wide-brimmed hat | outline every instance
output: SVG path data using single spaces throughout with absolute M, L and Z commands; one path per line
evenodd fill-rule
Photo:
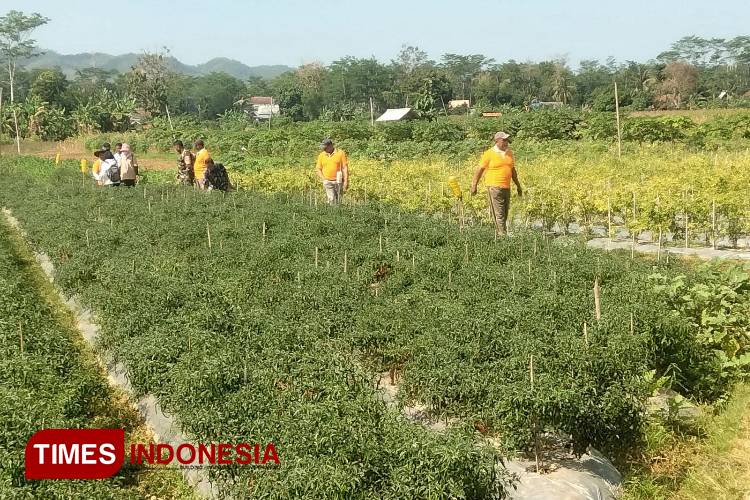
M 130 152 L 130 147 L 128 143 L 122 143 L 120 151 L 123 152 Z
M 501 139 L 507 139 L 511 136 L 505 132 L 501 131 L 499 131 L 494 135 L 494 139 L 496 140 Z
M 321 141 L 320 146 L 321 149 L 324 149 L 328 146 L 332 146 L 333 144 L 333 142 L 330 138 L 326 138 Z
M 93 151 L 93 155 L 96 157 L 98 157 L 98 155 L 107 151 L 109 150 L 102 148 L 96 149 L 98 150 Z

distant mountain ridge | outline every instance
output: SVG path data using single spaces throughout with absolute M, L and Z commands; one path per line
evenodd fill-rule
M 59 68 L 69 78 L 74 77 L 76 70 L 93 67 L 109 70 L 114 70 L 120 73 L 128 72 L 137 60 L 140 54 L 130 53 L 116 56 L 100 53 L 60 54 L 54 51 L 48 50 L 41 55 L 25 61 L 23 65 L 28 69 L 49 68 Z M 169 63 L 174 71 L 188 75 L 204 75 L 213 72 L 223 72 L 243 80 L 253 76 L 257 76 L 265 78 L 273 78 L 294 68 L 283 65 L 271 65 L 249 66 L 236 60 L 220 57 L 214 58 L 202 64 L 194 65 L 185 64 L 173 57 L 169 57 Z

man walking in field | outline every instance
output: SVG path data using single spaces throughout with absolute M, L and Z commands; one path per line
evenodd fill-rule
M 340 203 L 342 195 L 348 188 L 348 160 L 346 154 L 343 150 L 335 148 L 331 139 L 324 139 L 321 144 L 322 151 L 318 156 L 316 164 L 316 174 L 323 184 L 329 204 L 336 204 Z
M 206 170 L 208 161 L 212 159 L 209 152 L 206 148 L 203 140 L 200 139 L 195 141 L 194 146 L 195 151 L 197 151 L 194 164 L 194 175 L 195 181 L 200 189 L 203 190 L 206 188 L 205 179 Z
M 193 184 L 194 180 L 194 173 L 193 168 L 195 157 L 191 151 L 184 148 L 184 143 L 180 140 L 176 140 L 173 144 L 175 150 L 178 156 L 178 167 L 177 178 L 180 184 L 189 186 Z
M 471 187 L 471 194 L 475 195 L 477 191 L 477 185 L 486 172 L 485 183 L 488 189 L 488 198 L 490 212 L 496 227 L 496 234 L 507 234 L 507 221 L 510 205 L 510 180 L 516 185 L 518 196 L 522 197 L 522 190 L 514 164 L 513 154 L 508 145 L 509 134 L 502 132 L 497 132 L 494 137 L 495 145 L 482 154 L 479 166 L 475 172 Z

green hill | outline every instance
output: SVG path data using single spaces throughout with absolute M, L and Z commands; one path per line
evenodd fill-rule
M 107 70 L 114 70 L 121 73 L 126 72 L 134 65 L 140 54 L 130 53 L 116 56 L 100 53 L 60 54 L 53 51 L 45 51 L 43 54 L 25 62 L 24 67 L 28 69 L 49 68 L 58 68 L 70 78 L 74 76 L 76 70 L 91 67 L 95 67 Z M 294 68 L 282 65 L 272 65 L 250 66 L 235 60 L 221 57 L 212 59 L 204 63 L 195 66 L 182 63 L 174 57 L 170 57 L 170 64 L 175 71 L 189 75 L 204 75 L 213 72 L 223 72 L 243 80 L 253 76 L 272 78 Z

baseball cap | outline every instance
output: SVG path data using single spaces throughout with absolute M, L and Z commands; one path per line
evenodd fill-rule
M 502 131 L 498 131 L 494 136 L 495 141 L 496 140 L 501 139 L 507 139 L 511 136 L 510 135 Z

